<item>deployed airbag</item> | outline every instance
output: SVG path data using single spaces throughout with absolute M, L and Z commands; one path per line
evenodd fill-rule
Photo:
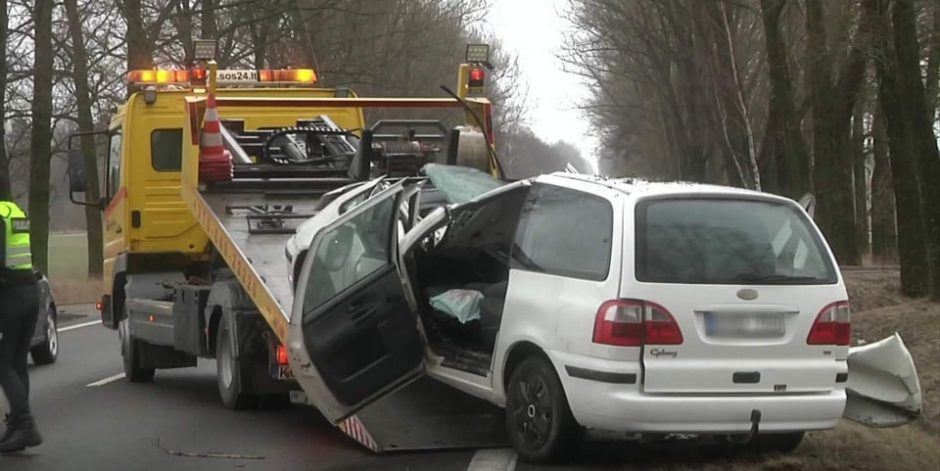
M 480 291 L 463 289 L 451 289 L 430 298 L 430 304 L 432 308 L 457 320 L 462 324 L 466 324 L 472 321 L 480 319 L 481 305 L 484 296 Z

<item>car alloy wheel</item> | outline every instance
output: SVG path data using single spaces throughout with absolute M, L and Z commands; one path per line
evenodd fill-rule
M 514 418 L 517 430 L 525 446 L 532 448 L 541 448 L 545 443 L 551 431 L 553 412 L 551 400 L 544 379 L 534 375 L 529 375 L 528 377 L 521 379 L 515 391 L 514 408 L 511 412 Z

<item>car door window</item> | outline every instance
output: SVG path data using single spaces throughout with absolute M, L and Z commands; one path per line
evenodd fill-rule
M 395 214 L 396 198 L 388 198 L 350 219 L 343 224 L 329 230 L 320 237 L 316 247 L 312 248 L 315 258 L 312 265 L 304 300 L 304 311 L 309 312 L 324 304 L 338 294 L 352 287 L 362 280 L 391 263 L 391 230 L 392 218 Z
M 608 274 L 611 254 L 613 221 L 613 210 L 609 202 L 602 198 L 582 192 L 550 185 L 539 184 L 532 188 L 523 207 L 512 253 L 513 267 L 533 271 L 569 277 L 593 280 L 605 280 Z

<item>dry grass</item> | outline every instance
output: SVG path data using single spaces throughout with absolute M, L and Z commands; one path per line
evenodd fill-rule
M 50 282 L 54 298 L 57 305 L 75 304 L 84 303 L 95 303 L 101 294 L 102 284 L 101 279 L 84 279 L 52 278 Z

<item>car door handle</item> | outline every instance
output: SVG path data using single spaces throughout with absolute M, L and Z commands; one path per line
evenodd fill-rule
M 353 322 L 358 323 L 364 322 L 377 312 L 377 308 L 371 307 L 367 307 L 359 305 L 351 305 L 347 311 L 350 318 Z

